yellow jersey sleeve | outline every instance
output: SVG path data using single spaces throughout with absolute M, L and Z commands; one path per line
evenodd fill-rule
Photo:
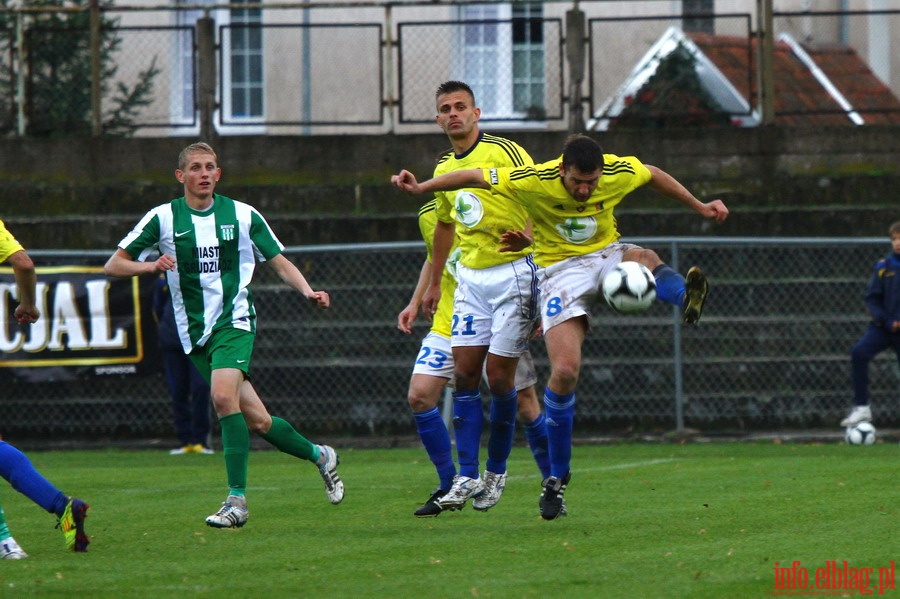
M 461 263 L 469 268 L 482 269 L 516 260 L 531 253 L 530 247 L 518 252 L 500 253 L 500 235 L 511 230 L 525 230 L 527 214 L 524 208 L 510 203 L 488 190 L 477 188 L 470 188 L 452 192 L 435 193 L 437 218 L 443 222 L 454 222 L 461 250 Z M 458 156 L 451 151 L 442 156 L 434 172 L 435 177 L 450 171 L 488 167 L 519 167 L 533 163 L 529 154 L 516 143 L 506 139 L 482 133 L 474 146 L 464 154 Z
M 539 266 L 545 267 L 570 257 L 595 252 L 618 240 L 620 236 L 614 215 L 614 209 L 627 194 L 650 181 L 651 173 L 636 157 L 621 157 L 605 153 L 603 171 L 596 189 L 587 202 L 577 202 L 565 189 L 559 171 L 561 157 L 538 165 L 515 168 L 483 168 L 483 176 L 495 193 L 504 197 L 512 204 L 523 206 L 532 220 L 534 239 L 534 259 Z
M 3 222 L 0 220 L 0 263 L 4 262 L 13 254 L 19 251 L 24 251 L 24 247 L 20 244 L 6 228 Z

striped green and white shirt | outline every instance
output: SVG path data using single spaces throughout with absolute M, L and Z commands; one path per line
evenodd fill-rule
M 249 205 L 215 193 L 212 206 L 205 211 L 198 211 L 189 207 L 184 196 L 150 210 L 118 246 L 140 262 L 156 251 L 176 257 L 176 269 L 166 273 L 181 341 L 186 353 L 205 344 L 215 329 L 235 328 L 255 333 L 255 311 L 249 287 L 257 261 L 263 262 L 280 254 L 284 248 L 261 214 Z

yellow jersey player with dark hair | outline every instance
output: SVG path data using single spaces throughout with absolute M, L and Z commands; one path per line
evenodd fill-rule
M 564 493 L 570 479 L 571 442 L 575 403 L 575 389 L 580 371 L 582 344 L 589 328 L 590 307 L 597 302 L 599 283 L 607 272 L 623 261 L 636 261 L 648 267 L 656 277 L 658 299 L 682 308 L 682 321 L 687 324 L 698 323 L 708 291 L 707 278 L 699 268 L 693 266 L 684 277 L 665 264 L 654 251 L 620 241 L 613 211 L 632 190 L 647 185 L 706 217 L 722 223 L 728 215 L 727 207 L 718 199 L 704 204 L 670 175 L 633 157 L 620 157 L 605 153 L 593 139 L 579 134 L 568 139 L 561 157 L 535 166 L 458 170 L 419 184 L 412 173 L 403 171 L 391 179 L 396 186 L 413 194 L 469 188 L 487 189 L 508 200 L 508 205 L 525 207 L 533 223 L 535 260 L 541 268 L 540 275 L 542 329 L 552 371 L 544 394 L 552 476 L 545 480 L 539 504 L 542 518 L 552 520 L 565 512 Z

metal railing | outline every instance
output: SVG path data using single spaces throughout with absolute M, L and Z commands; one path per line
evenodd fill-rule
M 94 1 L 71 7 L 0 7 L 0 134 L 21 136 L 124 135 L 219 135 L 271 132 L 280 134 L 397 133 L 432 131 L 433 90 L 443 79 L 465 79 L 474 85 L 488 122 L 509 128 L 579 130 L 591 119 L 600 118 L 641 57 L 650 52 L 668 27 L 686 26 L 746 39 L 751 60 L 740 77 L 753 91 L 741 111 L 762 124 L 773 120 L 772 41 L 784 33 L 809 44 L 842 44 L 852 50 L 900 95 L 900 74 L 886 57 L 897 53 L 900 10 L 768 12 L 772 0 L 746 1 L 742 12 L 685 16 L 676 2 L 647 0 L 636 13 L 635 3 L 622 0 L 522 2 L 404 2 L 363 2 L 195 4 L 175 6 L 115 5 Z M 835 104 L 786 107 L 786 114 L 838 114 L 873 122 L 895 122 L 900 105 L 869 106 L 865 98 L 836 98 Z M 693 108 L 670 116 L 689 123 L 699 115 Z M 492 6 L 501 18 L 472 18 Z

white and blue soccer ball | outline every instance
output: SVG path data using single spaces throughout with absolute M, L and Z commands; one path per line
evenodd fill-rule
M 857 424 L 846 428 L 845 437 L 846 442 L 851 445 L 874 445 L 876 438 L 876 428 L 869 422 L 861 422 Z
M 618 312 L 629 314 L 642 312 L 651 306 L 656 297 L 656 281 L 650 270 L 645 266 L 637 262 L 625 261 L 620 263 L 603 278 L 601 285 L 602 294 L 608 304 Z

